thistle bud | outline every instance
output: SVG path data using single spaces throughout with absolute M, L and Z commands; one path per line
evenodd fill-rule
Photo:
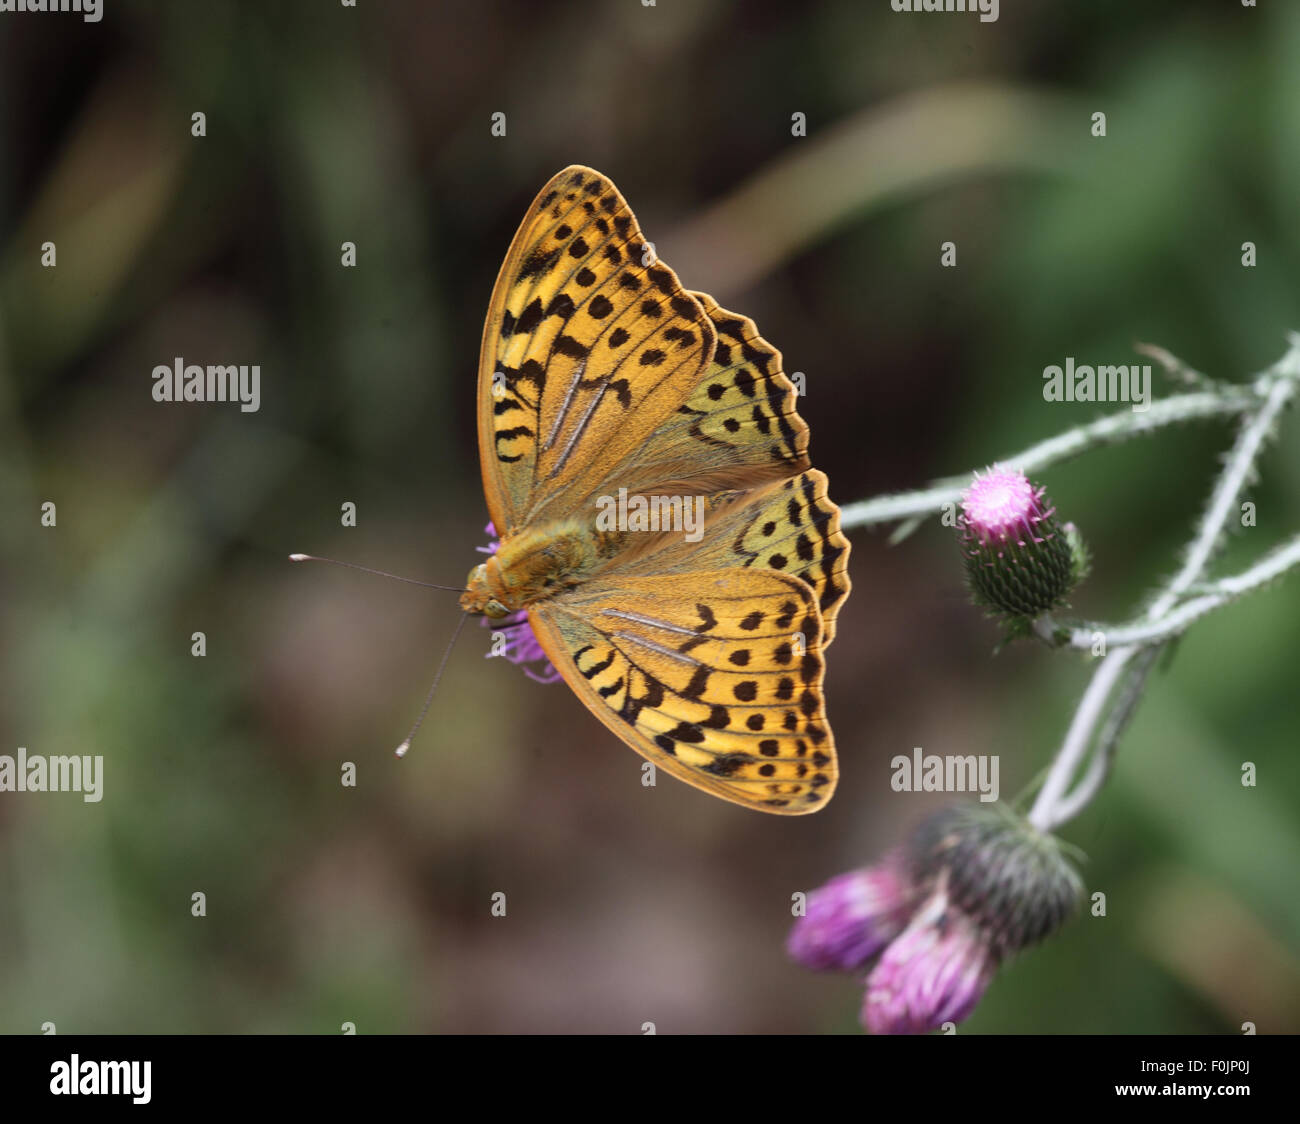
M 791 956 L 808 967 L 853 970 L 872 964 L 860 1013 L 863 1026 L 873 1033 L 919 1034 L 968 1017 L 1008 956 L 1054 933 L 1076 911 L 1082 896 L 1082 881 L 1061 853 L 1061 844 L 1003 807 L 976 805 L 945 809 L 922 822 L 905 843 L 874 866 L 837 877 L 809 896 L 807 915 L 798 921 L 786 945 Z
M 944 883 L 949 902 L 980 929 L 994 954 L 1000 958 L 1037 943 L 1055 932 L 1073 915 L 1083 893 L 1080 877 L 1063 855 L 1057 838 L 1040 832 L 1004 807 L 972 805 L 945 809 L 922 823 L 908 840 L 907 849 L 913 879 L 920 884 Z
M 962 514 L 958 520 L 958 532 L 969 584 L 976 601 L 1009 618 L 1030 619 L 1062 605 L 1087 566 L 1081 537 L 1072 525 L 1060 526 L 1041 486 L 1037 487 L 1020 471 L 995 466 L 985 476 L 978 475 L 963 495 Z
M 945 810 L 923 822 L 908 840 L 906 851 L 912 884 L 927 894 L 903 932 L 887 946 L 868 977 L 861 1015 L 863 1025 L 873 1033 L 921 1033 L 969 1016 L 1006 957 L 1054 933 L 1072 915 L 1082 895 L 1082 881 L 1061 854 L 1056 840 L 1039 832 L 1007 810 L 972 806 Z

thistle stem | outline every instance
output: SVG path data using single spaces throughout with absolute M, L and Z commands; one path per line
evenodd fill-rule
M 1200 391 L 1157 400 L 1145 411 L 1121 410 L 1042 441 L 999 463 L 1029 475 L 1098 447 L 1131 439 L 1165 426 L 1195 419 L 1243 414 L 1258 406 L 1260 397 L 1251 387 L 1232 386 L 1216 391 Z M 948 504 L 956 504 L 970 483 L 970 473 L 937 481 L 930 488 L 876 497 L 841 508 L 841 525 L 846 530 L 937 514 Z
M 1147 645 L 1172 639 L 1183 633 L 1196 620 L 1283 575 L 1286 571 L 1300 565 L 1300 534 L 1268 553 L 1249 568 L 1237 574 L 1197 587 L 1197 596 L 1187 598 L 1155 620 L 1145 617 L 1119 625 L 1092 623 L 1072 626 L 1067 643 L 1074 648 L 1087 650 L 1093 648 L 1099 633 L 1108 648 L 1135 645 Z M 1043 635 L 1046 630 L 1035 622 L 1036 631 Z
M 1141 344 L 1139 350 L 1160 362 L 1171 376 L 1196 389 L 1154 402 L 1146 411 L 1123 410 L 1066 431 L 998 463 L 1029 475 L 1106 444 L 1124 441 L 1168 425 L 1199 418 L 1241 416 L 1239 432 L 1211 492 L 1177 574 L 1156 594 L 1142 617 L 1117 626 L 1083 623 L 1065 629 L 1045 613 L 1034 622 L 1034 632 L 1049 645 L 1091 650 L 1100 631 L 1108 651 L 1096 667 L 1028 817 L 1041 831 L 1050 831 L 1082 811 L 1106 782 L 1120 737 L 1143 695 L 1150 671 L 1163 648 L 1206 614 L 1300 566 L 1300 533 L 1239 573 L 1207 583 L 1202 578 L 1222 544 L 1232 515 L 1253 477 L 1258 457 L 1300 384 L 1300 334 L 1290 333 L 1288 352 L 1272 367 L 1245 386 L 1220 382 L 1191 369 L 1165 350 Z M 929 516 L 959 502 L 970 481 L 970 474 L 938 480 L 927 489 L 876 497 L 843 507 L 840 524 L 847 530 L 898 522 L 890 543 L 898 542 Z M 1082 780 L 1070 789 L 1091 748 L 1092 756 Z
M 1118 738 L 1138 702 L 1158 650 L 1210 608 L 1181 618 L 1182 627 L 1157 640 L 1135 641 L 1111 647 L 1093 675 L 1028 818 L 1042 832 L 1055 829 L 1084 809 L 1107 779 Z M 1260 404 L 1246 415 L 1233 447 L 1214 486 L 1180 570 L 1153 600 L 1142 623 L 1148 627 L 1165 620 L 1188 592 L 1197 585 L 1223 540 L 1229 519 L 1253 474 L 1257 460 L 1283 409 L 1294 396 L 1300 371 L 1300 336 L 1290 336 L 1290 349 L 1280 362 L 1253 383 Z M 1300 540 L 1292 540 L 1245 572 L 1217 583 L 1222 596 L 1234 589 L 1239 593 L 1258 587 L 1300 561 Z M 1108 699 L 1141 644 L 1154 644 L 1140 662 L 1140 669 L 1109 712 Z M 1093 742 L 1096 726 L 1108 717 L 1107 729 L 1099 740 L 1089 769 L 1072 793 L 1068 789 Z

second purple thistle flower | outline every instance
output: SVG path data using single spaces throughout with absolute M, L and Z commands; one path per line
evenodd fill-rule
M 557 668 L 553 665 L 529 624 L 527 610 L 523 610 L 498 620 L 492 620 L 487 617 L 481 618 L 481 626 L 490 628 L 503 639 L 488 653 L 488 658 L 500 656 L 521 667 L 526 675 L 537 682 L 549 684 L 560 681 L 562 677 Z M 493 523 L 489 522 L 484 529 L 490 540 L 487 546 L 475 548 L 481 553 L 495 554 L 501 545 Z
M 1058 843 L 1003 807 L 960 806 L 940 811 L 921 823 L 905 842 L 871 867 L 837 876 L 809 895 L 805 915 L 797 920 L 786 945 L 790 956 L 810 969 L 869 970 L 861 1010 L 861 1024 L 872 1033 L 911 1034 L 927 1032 L 969 1016 L 1007 958 L 1056 932 L 1077 908 L 1083 889 L 1077 874 L 1063 856 Z

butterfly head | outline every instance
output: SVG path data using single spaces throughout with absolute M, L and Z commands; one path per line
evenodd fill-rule
M 495 556 L 473 568 L 467 577 L 465 590 L 460 599 L 460 606 L 465 612 L 480 614 L 492 619 L 500 619 L 509 615 L 511 611 L 499 598 L 495 590 L 500 581 L 499 568 Z

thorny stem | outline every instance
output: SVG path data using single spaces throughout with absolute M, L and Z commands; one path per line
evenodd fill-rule
M 998 462 L 1029 475 L 1099 446 L 1123 441 L 1168 425 L 1195 419 L 1243 414 L 1258 406 L 1259 396 L 1249 388 L 1234 386 L 1220 390 L 1185 394 L 1155 401 L 1144 411 L 1123 410 L 1059 434 Z M 957 503 L 970 483 L 970 474 L 938 480 L 931 488 L 877 497 L 845 506 L 841 511 L 841 525 L 845 530 L 925 516 L 942 511 L 945 505 Z
M 1144 617 L 1122 625 L 1088 624 L 1073 626 L 1068 633 L 1068 645 L 1081 649 L 1092 649 L 1099 634 L 1108 647 L 1154 644 L 1172 639 L 1184 632 L 1195 620 L 1274 580 L 1288 570 L 1300 564 L 1300 534 L 1269 553 L 1254 565 L 1238 574 L 1196 588 L 1199 595 L 1181 602 L 1164 615 L 1154 620 Z
M 1028 817 L 1040 831 L 1050 831 L 1074 817 L 1090 803 L 1107 779 L 1120 736 L 1141 700 L 1150 672 L 1163 648 L 1202 616 L 1300 566 L 1300 534 L 1287 541 L 1241 573 L 1207 583 L 1202 578 L 1224 538 L 1226 527 L 1246 487 L 1251 483 L 1258 456 L 1300 383 L 1300 334 L 1291 333 L 1284 358 L 1247 385 L 1225 384 L 1193 370 L 1165 350 L 1141 344 L 1139 350 L 1159 361 L 1170 375 L 1196 390 L 1154 402 L 1146 411 L 1119 411 L 1048 439 L 998 463 L 1031 474 L 1100 446 L 1129 439 L 1175 423 L 1200 418 L 1241 415 L 1242 424 L 1177 574 L 1158 592 L 1141 618 L 1119 626 L 1077 624 L 1065 629 L 1046 614 L 1034 622 L 1034 633 L 1050 644 L 1090 650 L 1099 631 L 1108 649 L 1092 676 Z M 959 502 L 971 478 L 968 474 L 936 481 L 930 488 L 868 499 L 842 508 L 841 522 L 845 530 L 898 522 L 890 542 L 900 541 L 927 517 Z M 1086 773 L 1072 791 L 1069 787 L 1096 741 Z
M 1110 712 L 1085 775 L 1076 788 L 1058 802 L 1055 810 L 1057 823 L 1064 823 L 1084 809 L 1105 783 L 1118 746 L 1119 739 L 1140 701 L 1150 672 L 1164 647 L 1154 645 L 1141 649 L 1128 667 L 1116 702 Z
M 1126 666 L 1146 640 L 1111 646 L 1085 691 L 1067 734 L 1028 818 L 1041 831 L 1050 831 L 1082 811 L 1105 783 L 1118 738 L 1137 702 L 1159 648 L 1203 613 L 1191 613 L 1182 622 L 1182 628 L 1154 642 L 1114 709 L 1087 773 L 1073 792 L 1066 793 L 1092 742 L 1096 727 L 1108 713 L 1106 704 Z M 1256 461 L 1280 414 L 1295 393 L 1300 370 L 1300 336 L 1290 336 L 1290 349 L 1280 362 L 1254 382 L 1259 404 L 1247 414 L 1178 573 L 1155 598 L 1144 617 L 1147 625 L 1165 621 L 1171 610 L 1200 580 L 1223 539 L 1227 523 L 1253 473 Z M 1294 541 L 1274 552 L 1246 573 L 1224 581 L 1241 592 L 1259 585 L 1300 561 Z

